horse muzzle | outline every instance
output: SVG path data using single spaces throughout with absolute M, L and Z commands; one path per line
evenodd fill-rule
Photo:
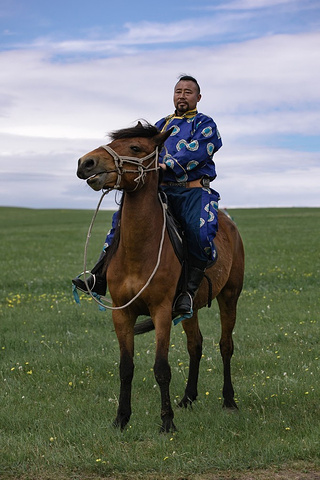
M 100 172 L 90 176 L 87 180 L 87 183 L 93 190 L 98 191 L 102 189 L 106 186 L 108 174 L 108 172 Z
M 81 179 L 85 180 L 92 176 L 93 176 L 100 173 L 101 168 L 98 167 L 98 162 L 96 158 L 92 157 L 83 157 L 79 159 L 78 163 L 77 176 Z
M 81 179 L 86 180 L 88 184 L 92 189 L 96 191 L 100 190 L 104 187 L 107 180 L 108 172 L 105 170 L 101 169 L 101 166 L 99 166 L 99 163 L 96 158 L 92 157 L 83 157 L 79 159 L 77 172 L 77 176 Z

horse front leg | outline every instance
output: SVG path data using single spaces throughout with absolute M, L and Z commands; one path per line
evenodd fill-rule
M 232 334 L 235 325 L 236 317 L 236 306 L 238 297 L 233 290 L 228 290 L 221 292 L 217 298 L 220 310 L 221 327 L 220 350 L 223 363 L 223 373 L 224 377 L 223 390 L 223 399 L 224 397 L 223 407 L 230 409 L 238 409 L 237 405 L 234 399 L 234 391 L 231 378 L 231 360 L 234 349 Z
M 169 388 L 171 379 L 171 369 L 168 360 L 168 356 L 171 325 L 171 305 L 167 321 L 163 322 L 155 320 L 156 336 L 156 353 L 154 367 L 154 372 L 155 378 L 160 388 L 161 396 L 161 418 L 162 424 L 160 430 L 162 432 L 172 432 L 177 431 L 173 421 L 174 415 L 171 404 Z
M 113 423 L 114 426 L 123 430 L 129 421 L 131 416 L 131 398 L 132 382 L 134 371 L 134 364 L 133 360 L 134 352 L 134 339 L 133 322 L 126 318 L 122 312 L 114 312 L 113 317 L 115 329 L 118 339 L 120 351 L 120 362 L 119 366 L 120 384 L 120 388 L 119 403 L 116 417 Z
M 184 320 L 182 324 L 187 337 L 187 347 L 189 355 L 189 372 L 187 384 L 185 391 L 184 396 L 177 406 L 181 407 L 185 407 L 191 406 L 196 399 L 198 395 L 197 389 L 199 373 L 199 368 L 202 355 L 202 348 L 203 338 L 199 328 L 197 312 L 192 318 Z

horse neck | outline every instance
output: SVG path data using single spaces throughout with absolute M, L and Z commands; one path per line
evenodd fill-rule
M 146 246 L 152 245 L 152 239 L 159 239 L 163 224 L 163 219 L 162 210 L 158 196 L 158 175 L 149 174 L 148 178 L 142 188 L 134 192 L 126 192 L 124 198 L 121 216 L 121 227 L 120 242 L 125 249 L 127 255 L 129 251 L 132 252 L 146 251 Z M 155 242 L 158 244 L 159 240 Z

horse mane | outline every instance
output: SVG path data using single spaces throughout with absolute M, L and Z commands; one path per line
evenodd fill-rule
M 111 132 L 109 136 L 110 136 L 111 140 L 125 139 L 137 137 L 151 138 L 160 133 L 159 129 L 153 125 L 146 121 L 141 122 L 139 121 L 136 126 L 118 130 Z

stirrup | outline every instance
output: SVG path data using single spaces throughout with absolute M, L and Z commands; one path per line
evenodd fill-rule
M 179 315 L 176 317 L 174 317 L 172 321 L 173 321 L 174 327 L 182 321 L 186 319 L 188 319 L 192 317 L 193 315 L 193 310 L 191 313 L 187 314 L 183 314 Z
M 96 276 L 90 271 L 85 271 L 87 272 L 83 272 L 76 277 L 76 279 L 80 278 L 84 273 L 88 273 L 94 278 L 94 282 L 92 288 L 90 288 L 91 292 L 91 293 L 87 290 L 83 290 L 79 287 L 77 287 L 73 282 L 72 285 L 72 291 L 75 302 L 79 305 L 80 305 L 80 300 L 79 296 L 78 291 L 79 290 L 88 295 L 90 295 L 94 297 L 98 300 L 99 304 L 99 310 L 102 311 L 106 311 L 106 309 L 101 303 L 103 296 L 91 290 L 95 287 L 96 281 Z
M 89 292 L 87 291 L 82 290 L 81 288 L 76 286 L 72 280 L 72 291 L 75 302 L 80 305 L 80 300 L 78 292 L 78 289 L 84 293 L 89 294 Z M 85 273 L 91 274 L 90 270 L 79 274 L 75 279 L 79 279 Z
M 190 318 L 193 316 L 193 299 L 191 294 L 187 291 L 185 292 L 181 292 L 176 299 L 173 305 L 172 309 L 173 317 L 173 321 L 174 325 L 176 325 L 182 321 L 182 320 Z M 190 301 L 190 308 L 188 312 L 181 313 L 177 312 L 176 311 L 176 304 L 179 299 L 182 295 L 186 295 L 189 297 Z
M 96 284 L 96 275 L 90 271 L 80 273 L 74 280 L 73 278 L 72 282 L 73 286 L 81 291 L 86 294 L 90 294 L 89 290 L 92 291 L 93 291 Z M 86 282 L 84 280 L 80 280 L 84 285 L 84 287 L 82 287 L 74 282 L 75 279 L 75 281 L 85 274 L 90 274 L 90 277 L 86 277 L 86 278 Z M 93 279 L 93 282 L 92 286 L 89 286 L 87 287 L 86 283 L 87 282 L 88 284 L 89 285 L 89 280 L 92 281 L 91 278 Z

